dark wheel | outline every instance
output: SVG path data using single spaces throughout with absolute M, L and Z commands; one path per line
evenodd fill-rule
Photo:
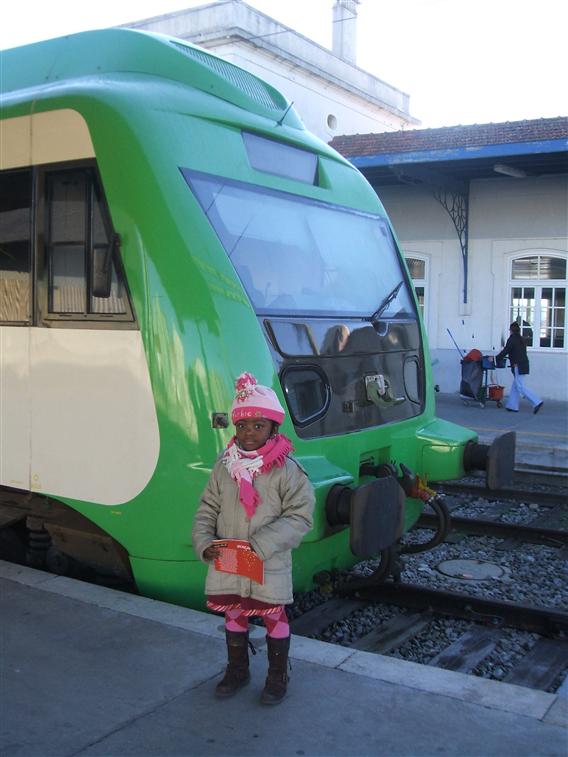
M 498 409 L 502 407 L 502 402 L 498 400 L 496 404 Z

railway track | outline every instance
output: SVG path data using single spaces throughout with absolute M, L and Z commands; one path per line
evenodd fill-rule
M 526 525 L 502 522 L 489 519 L 451 516 L 451 532 L 466 534 L 489 535 L 507 540 L 508 548 L 512 548 L 520 542 L 527 542 L 545 544 L 559 548 L 568 546 L 568 531 L 532 524 Z M 435 515 L 428 513 L 422 513 L 414 528 L 421 528 L 432 529 L 436 527 L 438 521 Z
M 470 481 L 439 484 L 438 490 L 448 514 L 450 536 L 446 540 L 456 540 L 465 534 L 474 535 L 494 536 L 503 539 L 502 549 L 511 549 L 523 542 L 529 542 L 565 548 L 568 544 L 568 492 L 563 488 L 549 487 L 546 491 L 540 490 L 515 489 L 493 492 Z M 427 506 L 415 524 L 414 529 L 436 529 L 439 525 L 436 513 Z M 520 503 L 520 508 L 515 507 Z
M 506 501 L 526 503 L 537 502 L 542 505 L 559 506 L 568 504 L 568 491 L 563 487 L 553 487 L 547 491 L 525 488 L 512 488 L 495 491 L 490 490 L 483 484 L 456 482 L 432 482 L 431 487 L 442 494 L 451 495 L 465 495 L 482 497 L 490 501 Z
M 561 597 L 550 598 L 551 607 L 537 606 L 538 602 L 547 603 L 538 587 L 545 570 L 562 584 L 562 564 L 568 554 L 568 504 L 562 492 L 544 491 L 489 492 L 483 487 L 464 483 L 445 486 L 444 503 L 451 515 L 446 541 L 430 551 L 403 555 L 401 581 L 377 581 L 381 566 L 373 561 L 360 565 L 356 575 L 335 577 L 323 585 L 330 598 L 291 621 L 292 632 L 367 651 L 409 659 L 423 664 L 491 678 L 541 690 L 556 690 L 568 666 L 568 615 Z M 422 541 L 420 529 L 435 531 L 439 524 L 438 515 L 427 508 L 403 542 Z M 534 565 L 529 578 L 518 570 L 519 561 Z M 500 518 L 526 519 L 524 523 L 504 522 Z M 524 589 L 528 580 L 535 588 L 525 594 Z M 469 511 L 480 517 L 469 517 Z
M 517 467 L 514 472 L 514 480 L 516 485 L 524 485 L 543 484 L 547 486 L 553 485 L 566 488 L 568 485 L 568 470 L 565 468 L 560 468 L 541 466 L 533 467 L 526 466 L 522 467 Z
M 329 629 L 350 618 L 354 618 L 368 607 L 377 603 L 396 608 L 390 616 L 376 627 L 351 641 L 343 637 L 340 645 L 379 654 L 396 655 L 396 651 L 414 642 L 419 645 L 421 635 L 427 636 L 429 627 L 434 623 L 449 619 L 466 621 L 457 635 L 427 661 L 427 665 L 470 674 L 495 651 L 509 627 L 539 635 L 528 651 L 520 657 L 501 680 L 534 689 L 547 690 L 559 681 L 568 664 L 568 612 L 476 597 L 466 594 L 428 589 L 422 586 L 390 582 L 374 585 L 367 580 L 347 582 L 338 592 L 343 596 L 336 596 L 290 622 L 292 633 L 325 640 Z

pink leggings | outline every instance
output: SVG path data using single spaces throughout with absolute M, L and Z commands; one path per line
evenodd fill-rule
M 273 638 L 287 638 L 290 634 L 290 629 L 286 613 L 283 605 L 279 612 L 261 616 L 267 631 L 267 635 Z M 247 632 L 249 619 L 240 609 L 232 609 L 225 612 L 225 624 L 226 630 L 234 632 Z

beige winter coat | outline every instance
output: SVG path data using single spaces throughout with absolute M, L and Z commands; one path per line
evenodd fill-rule
M 202 495 L 194 521 L 192 539 L 196 553 L 202 560 L 204 551 L 215 538 L 231 538 L 248 540 L 255 551 L 264 562 L 264 584 L 259 584 L 241 576 L 218 572 L 210 562 L 204 591 L 209 595 L 233 594 L 275 604 L 288 604 L 293 601 L 292 586 L 292 565 L 291 550 L 299 545 L 303 537 L 312 527 L 312 517 L 315 498 L 313 488 L 305 472 L 293 458 L 288 457 L 283 468 L 273 467 L 271 471 L 254 479 L 254 485 L 262 500 L 251 520 L 247 519 L 244 509 L 238 498 L 238 488 L 220 459 L 216 462 L 207 485 Z

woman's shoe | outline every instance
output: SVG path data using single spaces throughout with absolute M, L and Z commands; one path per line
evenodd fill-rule
M 533 414 L 537 414 L 543 405 L 543 401 L 541 401 L 535 406 L 533 410 Z
M 520 412 L 517 410 L 515 410 L 511 408 L 507 408 L 505 409 L 509 412 Z M 536 412 L 536 411 L 537 410 L 533 411 Z

